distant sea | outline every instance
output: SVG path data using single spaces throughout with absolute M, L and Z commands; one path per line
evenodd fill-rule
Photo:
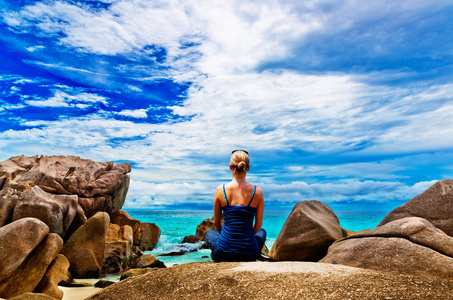
M 195 234 L 197 226 L 205 219 L 212 218 L 213 214 L 212 210 L 187 210 L 181 211 L 168 210 L 164 211 L 148 210 L 126 210 L 132 217 L 143 222 L 155 223 L 161 230 L 161 236 L 158 245 L 151 251 L 144 252 L 156 256 L 168 266 L 192 262 L 205 261 L 210 261 L 210 250 L 206 249 L 199 249 L 202 244 L 181 244 L 182 240 L 186 236 Z M 343 210 L 335 212 L 340 221 L 340 225 L 345 229 L 356 231 L 367 229 L 371 229 L 377 226 L 380 222 L 390 211 L 349 211 Z M 270 250 L 280 231 L 290 212 L 291 211 L 265 211 L 263 219 L 263 227 L 267 232 L 266 245 Z M 178 256 L 158 256 L 160 255 L 176 251 L 184 251 L 188 253 Z

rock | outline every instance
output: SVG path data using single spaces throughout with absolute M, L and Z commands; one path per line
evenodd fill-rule
M 50 232 L 44 239 L 33 251 L 14 273 L 9 277 L 0 283 L 0 297 L 9 298 L 28 292 L 33 292 L 40 282 L 46 272 L 48 267 L 58 254 L 63 244 L 63 241 L 59 235 Z
M 183 239 L 182 243 L 189 243 L 193 244 L 198 243 L 202 241 L 206 242 L 206 232 L 212 229 L 216 229 L 213 218 L 209 219 L 210 218 L 203 220 L 196 228 L 196 234 L 194 235 L 185 236 Z M 209 245 L 207 244 L 203 244 L 202 248 L 205 249 L 209 249 Z M 221 221 L 223 222 L 223 213 Z
M 55 233 L 63 237 L 76 215 L 79 207 L 77 195 L 56 195 L 45 192 L 39 186 L 35 186 L 32 188 L 26 188 L 20 195 L 15 205 L 12 217 L 12 221 L 27 217 L 33 217 L 39 219 L 49 226 L 50 232 Z
M 206 219 L 201 222 L 196 228 L 196 232 L 195 236 L 201 241 L 206 241 L 206 232 L 212 229 L 216 229 L 216 227 L 213 218 L 211 219 Z
M 133 246 L 133 234 L 132 229 L 128 224 L 121 227 L 119 225 L 111 223 L 109 224 L 107 233 L 105 255 L 102 271 L 103 274 L 114 273 L 120 273 L 128 270 L 141 253 L 141 252 L 137 247 Z
M 120 228 L 120 231 L 122 239 L 129 242 L 132 247 L 133 245 L 133 231 L 132 227 L 128 225 L 125 225 Z
M 73 277 L 78 278 L 88 278 L 99 277 L 101 274 L 102 267 L 106 245 L 106 235 L 110 219 L 108 214 L 104 212 L 98 212 L 92 217 L 88 219 L 86 223 L 82 226 L 68 239 L 60 253 L 67 257 L 70 263 L 70 271 Z
M 129 214 L 123 210 L 119 210 L 110 214 L 111 222 L 111 223 L 119 225 L 121 227 L 127 225 L 128 225 L 132 228 L 133 232 L 133 237 L 134 245 L 139 246 L 140 244 L 141 229 L 140 224 L 142 223 L 138 220 L 131 218 Z
M 299 202 L 295 205 L 283 226 L 269 253 L 269 257 L 274 260 L 294 260 L 317 261 L 325 256 L 330 245 L 336 240 L 345 237 L 348 233 L 340 226 L 338 218 L 332 210 L 326 205 L 321 202 L 315 200 Z
M 198 243 L 200 240 L 194 235 L 188 235 L 190 236 L 185 236 L 183 239 L 182 243 Z
M 33 292 L 46 294 L 54 298 L 58 299 L 62 299 L 64 292 L 58 288 L 58 284 L 62 281 L 66 282 L 70 280 L 70 274 L 68 270 L 70 265 L 69 261 L 67 259 L 64 255 L 58 254 L 57 256 L 50 265 L 41 281 Z
M 368 231 L 356 234 L 336 242 L 330 247 L 327 255 L 323 258 L 322 262 L 346 265 L 368 269 L 418 275 L 443 279 L 453 279 L 453 239 L 424 219 L 415 217 L 411 217 L 397 220 Z
M 134 254 L 131 249 L 131 244 L 127 241 L 112 241 L 106 243 L 105 252 L 105 256 L 102 268 L 102 274 L 119 273 L 129 269 L 131 266 Z
M 28 292 L 30 293 L 25 293 L 9 299 L 10 300 L 54 300 L 57 298 L 54 298 L 48 295 L 41 293 L 34 293 Z
M 130 164 L 126 163 L 113 165 L 113 162 L 103 163 L 89 160 L 74 156 L 36 156 L 32 157 L 18 156 L 9 159 L 0 163 L 0 178 L 2 178 L 2 189 L 10 187 L 20 190 L 27 186 L 31 187 L 38 186 L 45 191 L 54 194 L 78 195 L 79 203 L 84 209 L 86 216 L 90 217 L 99 211 L 105 211 L 110 213 L 120 209 L 124 203 L 130 180 L 128 174 L 131 170 Z
M 101 280 L 97 281 L 94 285 L 94 287 L 100 288 L 104 288 L 109 286 L 113 284 L 115 284 L 115 282 L 113 281 L 104 280 Z
M 0 191 L 0 227 L 1 227 L 12 222 L 12 217 L 14 208 L 16 205 L 19 197 L 17 194 L 17 190 L 11 188 L 7 188 Z
M 148 273 L 154 269 L 152 268 L 134 268 L 136 269 L 131 269 L 125 272 L 123 272 L 120 278 L 120 280 L 123 280 L 128 278 L 137 276 L 142 275 Z
M 160 229 L 156 224 L 152 223 L 141 223 L 140 227 L 141 229 L 140 244 L 140 248 L 144 251 L 150 251 L 154 249 L 154 248 L 158 243 L 161 234 L 161 230 Z
M 48 226 L 38 219 L 32 218 L 25 218 L 4 226 L 0 228 L 0 261 L 2 262 L 0 265 L 0 282 L 1 282 L 12 275 L 32 252 L 48 234 L 49 230 Z
M 134 266 L 136 268 L 166 268 L 165 264 L 154 256 L 150 254 L 145 254 L 141 256 L 140 256 L 136 262 Z
M 330 264 L 307 262 L 238 262 L 224 263 L 202 262 L 174 266 L 164 269 L 154 269 L 155 271 L 119 282 L 91 296 L 86 300 L 147 299 L 237 299 L 289 299 L 404 299 L 444 299 L 450 297 L 453 286 L 453 281 L 441 281 L 430 278 L 422 278 L 415 276 L 397 274 Z
M 59 283 L 60 286 L 76 288 L 74 287 L 91 287 L 95 286 L 91 283 L 85 282 L 80 282 L 72 280 L 68 281 L 63 281 Z
M 440 229 L 450 236 L 453 236 L 453 180 L 449 179 L 445 179 L 437 182 L 425 191 L 404 204 L 390 212 L 380 223 L 378 226 L 381 226 L 395 220 L 407 217 L 420 217 L 425 219 L 432 223 L 436 227 Z

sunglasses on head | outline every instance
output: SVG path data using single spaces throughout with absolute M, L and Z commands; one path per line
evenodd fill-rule
M 238 149 L 239 150 L 234 150 L 233 149 L 232 154 L 238 151 L 240 151 L 245 152 L 248 156 L 248 152 L 247 151 Z

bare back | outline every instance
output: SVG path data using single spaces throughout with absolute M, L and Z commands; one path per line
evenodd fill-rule
M 225 192 L 227 196 L 228 201 L 228 205 L 245 206 L 249 205 L 251 199 L 254 191 L 255 186 L 249 183 L 245 182 L 239 182 L 233 181 L 225 184 Z M 259 201 L 253 201 L 251 204 L 252 207 L 257 207 Z M 226 205 L 225 198 L 223 200 L 222 206 Z

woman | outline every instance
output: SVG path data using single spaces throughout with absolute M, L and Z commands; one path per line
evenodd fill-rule
M 221 185 L 216 189 L 214 199 L 214 220 L 217 230 L 212 229 L 207 232 L 206 236 L 206 240 L 212 250 L 211 257 L 215 262 L 224 261 L 253 261 L 258 257 L 264 244 L 266 237 L 266 231 L 261 228 L 263 217 L 264 203 L 262 190 L 246 181 L 246 173 L 250 169 L 248 152 L 241 150 L 236 150 L 232 152 L 229 165 L 233 177 L 232 181 L 226 184 Z M 223 210 L 224 223 L 222 227 L 221 216 Z

